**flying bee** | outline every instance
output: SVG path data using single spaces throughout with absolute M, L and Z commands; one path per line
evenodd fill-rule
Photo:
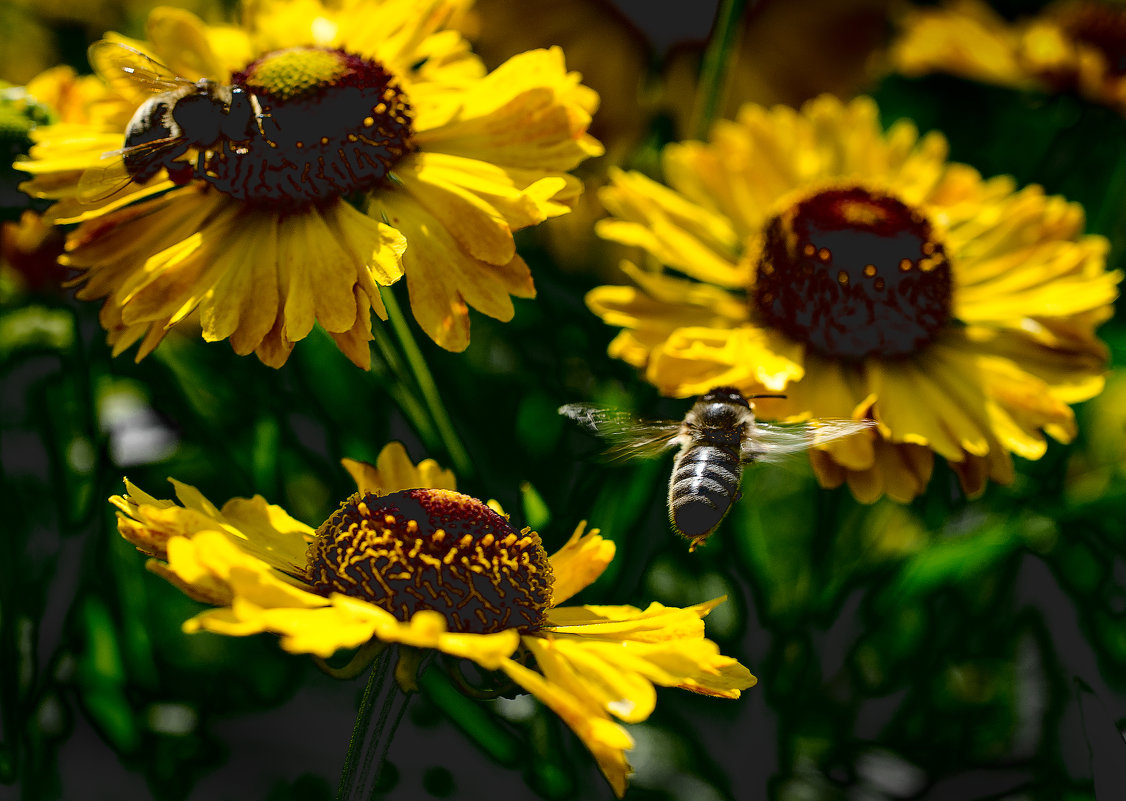
M 209 160 L 217 154 L 246 154 L 256 138 L 267 139 L 263 122 L 269 119 L 258 98 L 243 86 L 222 84 L 208 79 L 192 81 L 179 77 L 168 68 L 131 47 L 115 41 L 102 40 L 89 47 L 88 58 L 95 71 L 108 83 L 130 96 L 140 91 L 148 96 L 133 115 L 126 128 L 123 148 L 103 154 L 103 159 L 112 159 L 111 163 L 87 170 L 79 180 L 79 200 L 92 203 L 102 201 L 122 190 L 131 182 L 143 184 L 165 168 L 174 184 L 183 184 L 204 174 Z M 181 159 L 190 149 L 197 152 L 195 164 Z
M 744 465 L 754 462 L 768 462 L 874 428 L 874 420 L 827 419 L 795 424 L 769 424 L 756 419 L 751 402 L 758 398 L 780 398 L 784 395 L 744 395 L 732 387 L 715 387 L 697 399 L 683 420 L 638 420 L 623 412 L 587 404 L 566 404 L 557 411 L 613 443 L 606 454 L 611 458 L 649 458 L 677 445 L 679 449 L 670 478 L 668 500 L 670 523 L 679 535 L 690 541 L 690 552 L 707 540 L 738 498 Z

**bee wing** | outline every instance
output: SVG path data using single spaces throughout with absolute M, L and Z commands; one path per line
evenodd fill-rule
M 641 420 L 619 410 L 605 408 L 589 404 L 577 403 L 561 406 L 558 412 L 574 421 L 589 431 L 602 437 L 610 443 L 605 455 L 609 459 L 651 458 L 670 448 L 680 444 L 680 422 L 668 420 Z
M 183 141 L 182 137 L 165 137 L 103 154 L 102 163 L 83 172 L 79 179 L 77 195 L 78 201 L 83 204 L 93 205 L 106 200 L 126 188 L 133 179 L 125 165 L 123 156 L 127 154 L 140 154 L 146 157 L 156 159 L 166 152 L 171 153 L 179 150 Z
M 150 94 L 156 94 L 180 88 L 193 82 L 179 77 L 168 68 L 137 50 L 122 43 L 103 39 L 91 45 L 88 51 L 88 59 L 95 72 L 113 87 L 129 92 L 139 88 Z
M 741 455 L 744 461 L 777 461 L 791 455 L 874 428 L 876 424 L 874 420 L 861 420 L 830 418 L 807 423 L 787 424 L 774 424 L 755 421 L 752 435 L 742 444 Z

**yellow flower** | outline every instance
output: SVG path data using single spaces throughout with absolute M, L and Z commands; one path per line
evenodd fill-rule
M 118 111 L 108 119 L 40 128 L 29 160 L 18 165 L 34 177 L 22 186 L 31 195 L 58 200 L 50 212 L 59 223 L 80 223 L 68 239 L 67 264 L 82 271 L 79 298 L 107 298 L 100 317 L 116 354 L 140 339 L 139 359 L 151 351 L 169 328 L 198 308 L 206 341 L 228 340 L 239 355 L 255 352 L 264 363 L 278 367 L 318 321 L 353 362 L 368 367 L 372 312 L 387 318 L 379 290 L 406 275 L 413 314 L 427 334 L 446 349 L 463 350 L 469 342 L 469 306 L 503 321 L 513 316 L 511 296 L 532 297 L 535 291 L 528 267 L 516 253 L 511 232 L 568 212 L 582 185 L 566 172 L 601 148 L 586 132 L 598 97 L 564 66 L 559 48 L 524 52 L 487 74 L 460 34 L 442 27 L 461 0 L 348 0 L 329 6 L 313 0 L 264 0 L 247 5 L 242 26 L 207 26 L 187 11 L 160 7 L 150 14 L 144 43 L 113 34 L 90 50 L 97 70 L 114 81 L 108 95 Z M 150 56 L 181 78 L 216 82 L 154 95 L 127 76 L 161 71 L 121 45 Z M 122 158 L 102 158 L 129 143 Z
M 979 81 L 1018 88 L 1048 91 L 1074 91 L 1093 101 L 1126 113 L 1126 75 L 1120 58 L 1126 35 L 1126 10 L 1122 6 L 1085 0 L 1066 0 L 1049 5 L 1038 14 L 1009 23 L 980 0 L 950 0 L 940 7 L 910 8 L 900 19 L 901 34 L 889 52 L 892 67 L 908 76 L 944 72 Z
M 758 401 L 759 415 L 776 418 L 871 417 L 879 424 L 873 437 L 855 436 L 811 453 L 813 465 L 824 487 L 848 482 L 857 498 L 869 502 L 884 493 L 903 501 L 920 494 L 931 476 L 934 452 L 946 458 L 970 495 L 981 492 L 988 479 L 1011 481 L 1011 452 L 1033 460 L 1045 453 L 1044 433 L 1068 442 L 1076 431 L 1070 404 L 1096 395 L 1103 386 L 1105 349 L 1093 329 L 1110 315 L 1121 274 L 1105 270 L 1106 239 L 1082 235 L 1083 209 L 1031 186 L 1018 191 L 1008 176 L 984 180 L 969 166 L 945 162 L 946 140 L 936 132 L 923 137 L 905 120 L 882 132 L 875 103 L 863 97 L 846 104 L 825 95 L 796 110 L 746 105 L 735 122 L 719 122 L 709 143 L 689 142 L 668 146 L 662 155 L 669 188 L 636 173 L 617 173 L 601 199 L 616 217 L 599 223 L 600 235 L 639 247 L 688 279 L 625 265 L 638 287 L 610 286 L 592 289 L 587 304 L 608 323 L 625 329 L 611 342 L 610 353 L 644 370 L 646 378 L 668 396 L 698 395 L 717 385 L 734 386 L 746 394 L 785 392 L 786 399 Z
M 703 619 L 722 599 L 683 609 L 653 603 L 644 610 L 629 606 L 559 606 L 599 577 L 614 556 L 614 544 L 580 525 L 562 549 L 548 558 L 535 531 L 517 531 L 493 508 L 455 491 L 454 476 L 429 459 L 414 466 L 400 443 L 384 447 L 375 466 L 345 460 L 360 489 L 315 531 L 259 497 L 234 499 L 218 509 L 192 487 L 173 481 L 180 504 L 151 497 L 126 481 L 127 495 L 114 497 L 121 535 L 153 557 L 148 566 L 195 598 L 219 606 L 185 622 L 184 629 L 239 636 L 267 631 L 278 634 L 286 651 L 324 656 L 374 640 L 440 651 L 504 673 L 559 714 L 589 748 L 618 796 L 624 794 L 629 768 L 624 752 L 633 746 L 630 736 L 614 719 L 632 723 L 646 719 L 655 707 L 655 685 L 680 687 L 699 693 L 734 699 L 756 679 L 703 635 Z

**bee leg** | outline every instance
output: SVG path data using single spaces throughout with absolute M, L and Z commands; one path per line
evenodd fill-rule
M 195 169 L 191 163 L 174 161 L 167 166 L 168 177 L 173 183 L 179 186 L 186 184 L 192 180 L 195 174 Z

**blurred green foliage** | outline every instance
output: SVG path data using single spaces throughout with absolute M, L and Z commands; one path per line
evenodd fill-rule
M 472 346 L 463 354 L 446 353 L 415 333 L 474 469 L 458 486 L 470 494 L 499 500 L 516 523 L 536 526 L 551 551 L 584 519 L 618 544 L 616 561 L 581 602 L 685 605 L 723 594 L 729 598 L 709 619 L 709 634 L 760 678 L 737 703 L 664 691 L 652 720 L 634 727 L 635 799 L 978 799 L 1115 801 L 1126 751 L 1126 382 L 1113 375 L 1104 395 L 1079 407 L 1081 438 L 1034 463 L 1020 462 L 1018 482 L 969 503 L 950 472 L 939 466 L 927 494 L 910 505 L 858 505 L 845 490 L 822 491 L 801 463 L 747 470 L 741 503 L 709 545 L 690 557 L 664 521 L 668 462 L 608 465 L 596 460 L 599 444 L 563 424 L 557 406 L 584 399 L 660 417 L 680 417 L 687 403 L 663 399 L 605 351 L 613 332 L 584 309 L 583 293 L 602 280 L 580 264 L 556 265 L 539 231 L 517 237 L 539 289 L 507 325 L 475 315 Z M 193 484 L 215 501 L 258 493 L 315 526 L 353 489 L 340 457 L 373 460 L 388 440 L 403 440 L 413 458 L 451 462 L 434 432 L 418 429 L 404 410 L 403 354 L 377 350 L 372 373 L 361 373 L 319 332 L 299 343 L 287 367 L 277 371 L 176 330 L 145 362 L 109 358 L 95 307 L 55 287 L 33 295 L 5 284 L 0 304 L 4 532 L 0 539 L 0 780 L 26 799 L 79 798 L 74 773 L 93 761 L 120 786 L 97 797 L 319 799 L 332 797 L 359 685 L 341 688 L 267 637 L 241 639 L 182 634 L 180 625 L 201 607 L 143 568 L 144 558 L 118 536 L 106 497 L 122 491 L 122 474 L 158 497 L 170 494 L 166 476 Z M 990 174 L 1008 173 L 1085 204 L 1091 230 L 1112 238 L 1111 265 L 1121 266 L 1126 248 L 1126 120 L 1072 97 L 1018 93 L 940 76 L 916 81 L 892 76 L 873 89 L 886 123 L 904 117 L 949 136 L 952 157 Z M 472 699 L 460 693 L 437 663 L 426 671 L 384 779 L 388 798 L 610 798 L 581 745 L 558 720 L 526 698 Z M 264 737 L 278 710 L 297 721 L 297 735 L 339 743 L 295 766 L 224 732 L 238 720 L 267 721 L 246 730 Z M 1126 360 L 1126 327 L 1118 318 L 1102 328 L 1116 366 Z M 322 704 L 336 710 L 337 731 L 305 731 L 304 719 L 323 720 Z M 248 784 L 245 765 L 255 764 L 270 779 Z M 651 146 L 633 157 L 637 164 L 656 163 Z M 133 412 L 115 420 L 124 393 Z

